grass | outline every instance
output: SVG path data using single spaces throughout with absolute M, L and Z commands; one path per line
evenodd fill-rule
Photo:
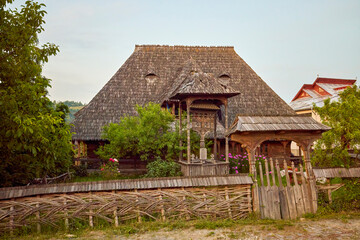
M 100 181 L 114 180 L 127 179 L 134 179 L 141 178 L 144 176 L 142 175 L 121 175 L 115 178 L 106 178 L 95 172 L 96 173 L 91 173 L 87 176 L 82 176 L 84 177 L 77 176 L 73 177 L 69 180 L 66 182 L 83 182 Z
M 71 229 L 67 232 L 62 225 L 57 231 L 50 227 L 44 227 L 41 234 L 35 233 L 29 229 L 23 229 L 17 232 L 16 236 L 4 236 L 3 239 L 23 239 L 25 240 L 36 239 L 40 240 L 54 238 L 76 238 L 89 236 L 89 232 L 100 232 L 108 237 L 113 236 L 131 236 L 135 234 L 140 234 L 148 232 L 165 231 L 169 231 L 185 229 L 204 229 L 208 230 L 225 229 L 231 232 L 235 232 L 240 228 L 247 226 L 260 226 L 260 229 L 267 230 L 284 230 L 295 225 L 299 220 L 282 220 L 260 219 L 255 215 L 250 215 L 248 218 L 240 220 L 225 219 L 221 220 L 205 219 L 189 220 L 155 221 L 144 219 L 142 223 L 139 223 L 135 221 L 129 221 L 116 227 L 102 220 L 97 220 L 94 228 L 89 228 L 88 223 L 83 221 L 78 221 L 72 222 Z M 325 219 L 337 219 L 343 221 L 347 221 L 351 219 L 360 219 L 360 212 L 342 212 L 344 213 L 316 214 L 307 214 L 303 217 L 311 221 Z M 236 234 L 232 234 L 229 238 L 236 238 Z M 209 236 L 214 235 L 214 231 L 210 231 Z

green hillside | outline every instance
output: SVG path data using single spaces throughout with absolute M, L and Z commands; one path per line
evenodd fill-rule
M 73 121 L 75 117 L 74 114 L 85 106 L 87 104 L 84 104 L 80 102 L 66 100 L 66 101 L 62 102 L 67 106 L 68 106 L 70 112 L 67 116 L 66 118 L 66 122 L 69 123 Z M 54 101 L 53 104 L 55 105 L 61 102 Z

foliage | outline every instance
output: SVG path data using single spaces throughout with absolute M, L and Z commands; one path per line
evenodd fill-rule
M 115 179 L 120 176 L 119 163 L 119 162 L 117 159 L 109 158 L 109 160 L 100 167 L 102 177 L 105 179 Z
M 340 95 L 339 101 L 330 102 L 330 99 L 325 100 L 323 108 L 314 106 L 314 110 L 320 116 L 323 123 L 333 128 L 323 134 L 321 139 L 316 143 L 312 160 L 315 166 L 328 167 L 352 167 L 356 162 L 349 155 L 349 149 L 353 149 L 355 153 L 359 153 L 360 135 L 360 89 L 355 85 L 344 90 Z
M 43 31 L 44 17 L 46 13 L 42 8 L 46 5 L 28 1 L 18 10 L 8 9 L 6 5 L 13 1 L 9 0 L 0 2 L 0 49 L 0 135 L 1 139 L 0 146 L 0 186 L 8 186 L 25 184 L 35 177 L 55 176 L 67 170 L 71 162 L 71 138 L 70 127 L 64 123 L 63 117 L 65 113 L 53 109 L 50 101 L 47 97 L 47 89 L 50 85 L 50 80 L 42 76 L 42 67 L 48 60 L 49 56 L 56 55 L 59 49 L 56 45 L 48 43 L 38 46 L 38 34 Z
M 340 182 L 346 184 L 338 190 L 332 192 L 332 202 L 330 205 L 327 194 L 323 192 L 319 194 L 318 203 L 321 208 L 321 212 L 328 213 L 334 212 L 336 213 L 344 211 L 360 211 L 360 179 L 345 179 L 347 180 L 342 179 Z M 336 183 L 340 183 L 338 180 Z
M 138 105 L 136 107 L 139 116 L 126 116 L 120 119 L 120 123 L 111 123 L 104 127 L 103 138 L 108 140 L 110 142 L 99 148 L 98 152 L 96 153 L 104 159 L 107 159 L 113 156 L 119 159 L 122 158 L 132 158 L 136 157 L 145 160 L 155 160 L 157 156 L 166 159 L 175 159 L 178 151 L 179 151 L 179 141 L 180 137 L 178 131 L 171 131 L 171 125 L 175 118 L 167 111 L 161 109 L 160 105 L 152 103 L 150 103 L 143 107 Z
M 147 174 L 144 176 L 150 178 L 159 177 L 164 177 L 181 176 L 181 172 L 180 165 L 173 161 L 168 161 L 158 158 L 158 159 L 148 164 L 147 165 Z
M 66 100 L 66 101 L 63 102 L 64 104 L 70 108 L 71 107 L 75 107 L 84 106 L 87 104 L 83 104 L 83 103 L 79 101 L 80 102 Z
M 84 165 L 74 166 L 76 165 L 72 166 L 72 170 L 73 170 L 75 178 L 76 177 L 87 177 L 88 175 L 87 169 L 86 165 Z

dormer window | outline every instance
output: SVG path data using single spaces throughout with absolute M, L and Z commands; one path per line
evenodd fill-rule
M 159 78 L 156 74 L 152 73 L 147 74 L 145 77 L 145 81 L 146 79 L 147 83 L 151 84 L 155 83 L 155 81 Z
M 230 80 L 230 76 L 226 74 L 223 74 L 219 76 L 219 80 L 220 84 L 224 85 L 222 86 L 227 86 L 229 84 Z
M 229 80 L 230 78 L 230 76 L 226 74 L 223 74 L 218 77 L 221 79 L 225 79 Z

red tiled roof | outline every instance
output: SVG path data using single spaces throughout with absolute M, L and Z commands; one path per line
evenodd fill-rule
M 338 84 L 351 86 L 352 85 L 357 81 L 353 79 L 346 79 L 328 78 L 318 77 L 314 82 L 313 84 L 304 84 L 292 100 L 293 101 L 298 100 L 296 99 L 302 98 L 302 94 L 304 89 L 309 89 L 315 91 L 321 95 L 330 95 L 331 97 L 331 94 L 316 84 L 319 84 L 317 83 L 334 84 Z M 342 86 L 338 88 L 334 88 L 334 90 L 340 90 L 345 88 L 347 87 Z M 318 89 L 322 89 L 321 93 L 320 91 L 319 93 Z

